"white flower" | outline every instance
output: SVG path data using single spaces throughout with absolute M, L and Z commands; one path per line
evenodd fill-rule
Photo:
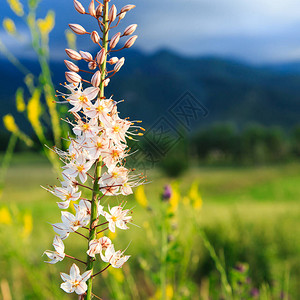
M 88 87 L 90 88 L 87 88 L 83 91 L 74 91 L 71 96 L 70 95 L 67 99 L 71 105 L 72 104 L 74 107 L 68 111 L 72 112 L 77 112 L 81 110 L 81 109 L 85 109 L 92 106 L 91 100 L 95 99 L 97 96 L 99 92 L 99 88 L 92 87 Z
M 74 204 L 74 205 L 76 212 L 85 214 L 88 219 L 89 220 L 90 220 L 91 212 L 91 204 L 90 202 L 85 200 L 82 200 L 78 203 L 80 204 Z M 98 208 L 97 217 L 103 214 L 103 206 L 99 205 L 98 204 Z
M 104 212 L 104 216 L 109 223 L 109 230 L 113 232 L 115 232 L 115 227 L 117 227 L 124 230 L 128 229 L 127 225 L 126 225 L 132 218 L 132 216 L 127 216 L 127 215 L 129 211 L 128 209 L 124 210 L 123 209 L 121 206 L 116 206 L 112 208 L 111 209 L 108 205 L 109 210 L 109 214 L 108 212 Z
M 44 261 L 47 263 L 54 264 L 58 262 L 63 260 L 65 256 L 64 250 L 65 248 L 63 243 L 60 237 L 59 236 L 55 236 L 53 241 L 53 245 L 56 251 L 51 251 L 47 250 L 43 253 L 45 254 L 52 260 L 50 261 Z
M 97 136 L 91 139 L 88 140 L 85 146 L 85 147 L 88 151 L 92 159 L 98 159 L 102 152 L 108 149 L 109 145 L 109 141 L 107 137 L 103 134 L 100 135 L 102 136 Z
M 85 115 L 91 118 L 98 118 L 105 126 L 109 126 L 111 122 L 111 118 L 109 114 L 113 107 L 114 107 L 115 103 L 112 99 L 103 100 L 97 99 L 97 100 L 93 106 L 87 107 L 84 111 Z
M 86 161 L 86 156 L 85 158 L 84 154 L 80 154 L 76 160 L 75 160 L 63 167 L 63 169 L 66 169 L 62 172 L 66 175 L 70 175 L 68 176 L 76 178 L 79 174 L 79 178 L 83 184 L 87 179 L 87 174 L 86 174 L 88 171 L 92 166 L 94 162 L 95 161 Z
M 112 122 L 111 123 L 109 128 L 107 128 L 106 133 L 114 142 L 118 144 L 122 141 L 124 143 L 126 143 L 126 133 L 129 128 L 131 124 L 131 122 L 125 120 L 119 119 Z
M 62 211 L 61 214 L 62 223 L 51 224 L 55 232 L 60 235 L 60 236 L 62 240 L 67 238 L 68 237 L 70 232 L 74 232 L 78 230 L 80 228 L 86 226 L 89 222 L 89 218 L 84 211 L 80 210 L 78 210 L 75 215 L 71 214 L 70 212 Z
M 85 293 L 87 289 L 87 285 L 86 282 L 90 277 L 92 273 L 92 271 L 91 270 L 87 271 L 81 275 L 80 276 L 80 271 L 77 265 L 73 264 L 70 270 L 70 275 L 63 273 L 61 273 L 61 277 L 65 282 L 60 285 L 62 286 L 60 286 L 65 292 L 70 293 L 76 292 L 76 294 L 81 295 Z
M 104 236 L 99 239 L 96 239 L 89 242 L 89 248 L 87 252 L 87 254 L 91 257 L 95 257 L 96 254 L 100 254 L 102 250 L 104 250 L 108 248 L 112 243 L 110 239 L 109 238 Z
M 78 136 L 82 136 L 85 138 L 92 138 L 96 136 L 99 132 L 100 130 L 100 126 L 99 128 L 97 119 L 90 119 L 90 121 L 86 122 L 79 120 L 77 125 L 73 127 L 73 132 Z
M 115 252 L 114 246 L 112 244 L 106 249 L 105 254 L 104 256 L 101 251 L 101 254 L 100 252 L 101 259 L 105 262 L 106 262 L 110 263 L 112 267 L 117 268 L 121 268 L 126 261 L 131 257 L 129 256 L 122 256 L 124 252 L 120 251 Z
M 76 189 L 72 186 L 70 185 L 67 187 L 55 187 L 52 193 L 56 196 L 60 198 L 64 202 L 57 202 L 59 208 L 63 209 L 67 209 L 69 206 L 70 201 L 76 201 L 80 198 L 81 194 L 81 191 L 77 192 L 76 193 Z

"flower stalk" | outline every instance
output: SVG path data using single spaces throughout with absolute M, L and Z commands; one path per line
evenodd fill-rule
M 61 273 L 63 281 L 61 288 L 68 293 L 74 292 L 80 295 L 80 299 L 90 300 L 94 297 L 99 298 L 93 294 L 93 278 L 105 271 L 110 267 L 121 268 L 130 257 L 120 250 L 116 251 L 112 242 L 108 237 L 104 236 L 97 239 L 97 235 L 107 231 L 126 230 L 130 228 L 126 225 L 132 220 L 129 209 L 125 209 L 122 204 L 112 207 L 110 201 L 106 212 L 101 204 L 103 197 L 133 194 L 133 188 L 144 183 L 145 179 L 139 174 L 130 174 L 136 170 L 125 168 L 125 159 L 130 150 L 127 145 L 127 139 L 132 139 L 133 135 L 142 136 L 137 131 L 142 128 L 127 119 L 120 119 L 116 101 L 111 98 L 106 99 L 104 91 L 110 80 L 124 65 L 125 59 L 114 57 L 108 61 L 107 56 L 117 44 L 122 35 L 117 33 L 117 39 L 112 47 L 112 39 L 108 39 L 110 30 L 117 27 L 128 11 L 135 7 L 131 5 L 127 6 L 118 15 L 116 5 L 109 6 L 110 0 L 96 1 L 100 5 L 95 9 L 93 0 L 89 4 L 88 14 L 80 1 L 74 0 L 75 9 L 81 14 L 96 18 L 102 37 L 95 30 L 87 31 L 79 24 L 70 24 L 71 30 L 80 35 L 89 34 L 92 42 L 100 46 L 100 50 L 95 56 L 86 51 L 65 50 L 69 58 L 75 61 L 85 60 L 88 64 L 89 71 L 78 74 L 81 70 L 76 64 L 70 61 L 64 61 L 68 70 L 65 74 L 66 80 L 70 83 L 63 86 L 70 92 L 58 94 L 63 98 L 63 103 L 68 102 L 72 107 L 69 111 L 73 116 L 74 121 L 64 120 L 71 126 L 76 138 L 69 137 L 70 146 L 66 152 L 57 148 L 53 149 L 65 164 L 63 167 L 61 187 L 51 187 L 45 189 L 61 199 L 57 204 L 61 210 L 61 223 L 52 224 L 54 230 L 57 234 L 54 239 L 53 244 L 55 251 L 46 250 L 45 254 L 51 259 L 48 263 L 57 263 L 67 257 L 86 265 L 85 272 L 81 275 L 77 265 L 73 264 L 70 270 L 70 274 Z M 71 233 L 75 233 L 88 241 L 86 262 L 64 253 L 64 246 L 63 242 Z M 92 194 L 91 200 L 82 197 L 79 188 L 90 190 Z M 65 210 L 69 208 L 70 202 L 74 202 L 75 215 Z M 120 49 L 131 47 L 137 37 L 126 42 L 127 46 Z M 127 31 L 127 36 L 135 31 L 136 25 L 130 25 L 134 30 Z M 86 183 L 89 177 L 93 183 L 92 188 Z M 99 259 L 107 265 L 103 268 L 99 263 Z M 86 229 L 85 234 L 80 233 L 77 229 Z M 94 177 L 88 172 L 94 167 Z M 108 71 L 109 64 L 113 70 Z M 90 87 L 84 88 L 88 83 Z

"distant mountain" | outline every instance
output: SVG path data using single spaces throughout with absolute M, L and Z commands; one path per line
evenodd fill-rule
M 166 117 L 173 124 L 178 124 L 178 120 L 174 119 L 170 114 L 170 107 L 184 94 L 188 91 L 198 103 L 206 107 L 209 113 L 205 118 L 201 118 L 193 124 L 193 128 L 216 122 L 230 121 L 240 126 L 250 122 L 256 122 L 266 125 L 278 125 L 286 128 L 290 128 L 300 122 L 300 63 L 282 65 L 262 66 L 252 66 L 239 62 L 213 57 L 186 58 L 167 51 L 161 51 L 150 56 L 138 51 L 131 50 L 122 54 L 126 56 L 126 63 L 117 76 L 112 80 L 106 94 L 109 98 L 112 92 L 116 100 L 123 99 L 127 100 L 121 106 L 122 116 L 131 116 L 131 119 L 142 119 L 147 127 L 151 126 L 162 116 Z M 14 110 L 14 95 L 16 88 L 22 84 L 22 76 L 9 62 L 0 60 L 0 94 L 1 116 Z M 54 81 L 58 88 L 59 82 L 65 82 L 64 75 L 65 67 L 63 62 L 52 62 L 51 67 Z M 37 62 L 31 61 L 22 62 L 33 72 L 38 73 L 39 67 Z

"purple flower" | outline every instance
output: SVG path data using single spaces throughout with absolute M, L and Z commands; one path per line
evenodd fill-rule
M 169 201 L 172 195 L 172 189 L 170 185 L 165 185 L 164 190 L 162 197 L 163 201 Z

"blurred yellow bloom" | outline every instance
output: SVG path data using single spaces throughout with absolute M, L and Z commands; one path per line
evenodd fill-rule
M 112 273 L 112 275 L 116 281 L 120 283 L 124 282 L 124 276 L 123 272 L 121 268 L 109 268 L 108 270 L 111 275 Z
M 197 180 L 195 180 L 192 185 L 189 192 L 189 197 L 192 201 L 193 208 L 197 210 L 200 210 L 202 206 L 202 198 L 199 192 L 199 184 Z
M 70 30 L 68 28 L 65 32 L 65 34 L 67 41 L 68 45 L 68 48 L 76 50 L 76 35 Z
M 14 117 L 10 114 L 8 114 L 3 117 L 3 122 L 6 129 L 11 132 L 14 133 L 18 132 L 19 130 L 18 126 L 16 125 Z
M 168 284 L 166 288 L 166 294 L 167 300 L 169 300 L 173 299 L 174 293 L 173 288 L 171 284 Z
M 16 28 L 15 24 L 13 20 L 9 18 L 4 18 L 3 22 L 3 26 L 7 33 L 13 35 L 15 35 L 17 31 L 16 32 Z
M 108 236 L 111 240 L 114 240 L 116 238 L 117 234 L 118 233 L 109 231 Z
M 35 89 L 31 99 L 30 99 L 28 103 L 27 110 L 28 119 L 31 124 L 37 135 L 40 139 L 44 139 L 42 126 L 39 120 L 42 113 L 42 109 L 41 105 L 40 100 L 41 93 L 39 89 Z
M 0 224 L 3 224 L 8 225 L 12 224 L 12 220 L 11 215 L 7 207 L 2 207 L 0 210 Z
M 174 213 L 176 212 L 178 207 L 179 201 L 181 196 L 180 195 L 178 183 L 175 183 L 171 184 L 172 189 L 172 193 L 171 197 L 169 201 L 170 206 L 169 207 L 169 212 Z
M 55 14 L 53 11 L 49 11 L 46 16 L 45 19 L 39 19 L 38 18 L 37 23 L 39 30 L 43 36 L 48 36 L 51 31 L 53 30 L 55 23 Z
M 16 107 L 19 113 L 20 112 L 24 112 L 26 108 L 26 105 L 24 99 L 23 90 L 22 88 L 18 88 L 16 94 Z
M 22 236 L 25 240 L 31 233 L 33 228 L 33 224 L 32 215 L 29 213 L 25 213 L 25 215 L 23 217 L 24 225 L 22 235 Z
M 23 16 L 24 14 L 23 6 L 22 5 L 19 0 L 7 0 L 8 3 L 10 7 L 15 14 L 19 16 Z
M 148 203 L 146 195 L 144 190 L 144 186 L 142 185 L 140 186 L 138 186 L 135 191 L 134 195 L 136 200 L 141 206 L 145 208 L 148 207 Z

